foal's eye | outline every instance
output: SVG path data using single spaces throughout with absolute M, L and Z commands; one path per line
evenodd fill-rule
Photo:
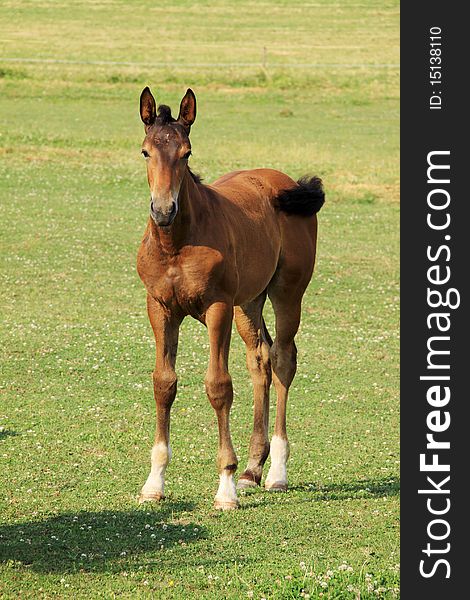
M 142 150 L 142 152 L 141 153 L 144 158 L 149 158 L 149 155 L 147 151 L 146 150 Z
M 183 157 L 183 159 L 187 159 L 186 160 L 190 158 L 188 157 L 190 157 L 192 153 L 190 149 L 188 152 L 187 151 Z

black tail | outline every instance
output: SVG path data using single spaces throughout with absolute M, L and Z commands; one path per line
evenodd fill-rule
M 298 180 L 296 187 L 281 191 L 276 199 L 277 207 L 282 211 L 288 214 L 295 214 L 305 216 L 311 216 L 319 211 L 323 205 L 325 200 L 325 196 L 321 179 L 317 177 L 311 177 L 305 176 Z

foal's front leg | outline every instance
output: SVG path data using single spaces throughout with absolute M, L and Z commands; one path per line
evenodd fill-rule
M 238 463 L 232 444 L 229 426 L 229 414 L 233 399 L 233 391 L 231 378 L 228 371 L 228 359 L 233 313 L 233 306 L 229 303 L 218 302 L 211 305 L 206 314 L 206 324 L 208 329 L 210 349 L 210 356 L 209 365 L 205 380 L 206 391 L 209 399 L 216 413 L 218 421 L 219 437 L 218 457 L 217 461 L 220 480 L 219 486 L 215 499 L 215 507 L 224 510 L 233 509 L 239 506 L 234 480 L 234 476 Z
M 164 496 L 164 479 L 166 468 L 171 458 L 171 450 L 169 436 L 170 410 L 176 395 L 177 381 L 175 366 L 178 341 L 179 328 L 182 318 L 173 314 L 148 295 L 147 300 L 148 315 L 154 332 L 156 345 L 156 362 L 153 374 L 154 395 L 157 415 L 155 440 L 151 455 L 151 471 L 141 491 L 139 502 L 162 500 Z

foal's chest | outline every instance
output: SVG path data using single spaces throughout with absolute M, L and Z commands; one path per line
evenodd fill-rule
M 188 314 L 199 315 L 204 311 L 213 293 L 220 285 L 224 272 L 223 259 L 221 253 L 214 249 L 205 247 L 191 247 L 183 250 L 176 255 L 166 255 L 162 253 L 149 252 L 144 246 L 139 252 L 138 261 L 138 272 L 149 294 L 171 308 L 178 307 Z

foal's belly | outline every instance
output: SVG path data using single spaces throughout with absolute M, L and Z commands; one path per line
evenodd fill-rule
M 258 296 L 266 289 L 274 274 L 278 264 L 281 246 L 279 233 L 275 221 L 267 215 L 263 222 L 258 221 L 255 227 L 246 238 L 242 239 L 236 251 L 236 268 L 238 276 L 238 286 L 234 301 L 234 305 L 242 305 L 252 300 Z
M 277 266 L 277 255 L 275 251 L 268 250 L 261 256 L 258 254 L 254 254 L 248 257 L 244 263 L 238 265 L 238 288 L 234 298 L 234 305 L 243 305 L 259 296 L 267 287 L 273 276 Z

